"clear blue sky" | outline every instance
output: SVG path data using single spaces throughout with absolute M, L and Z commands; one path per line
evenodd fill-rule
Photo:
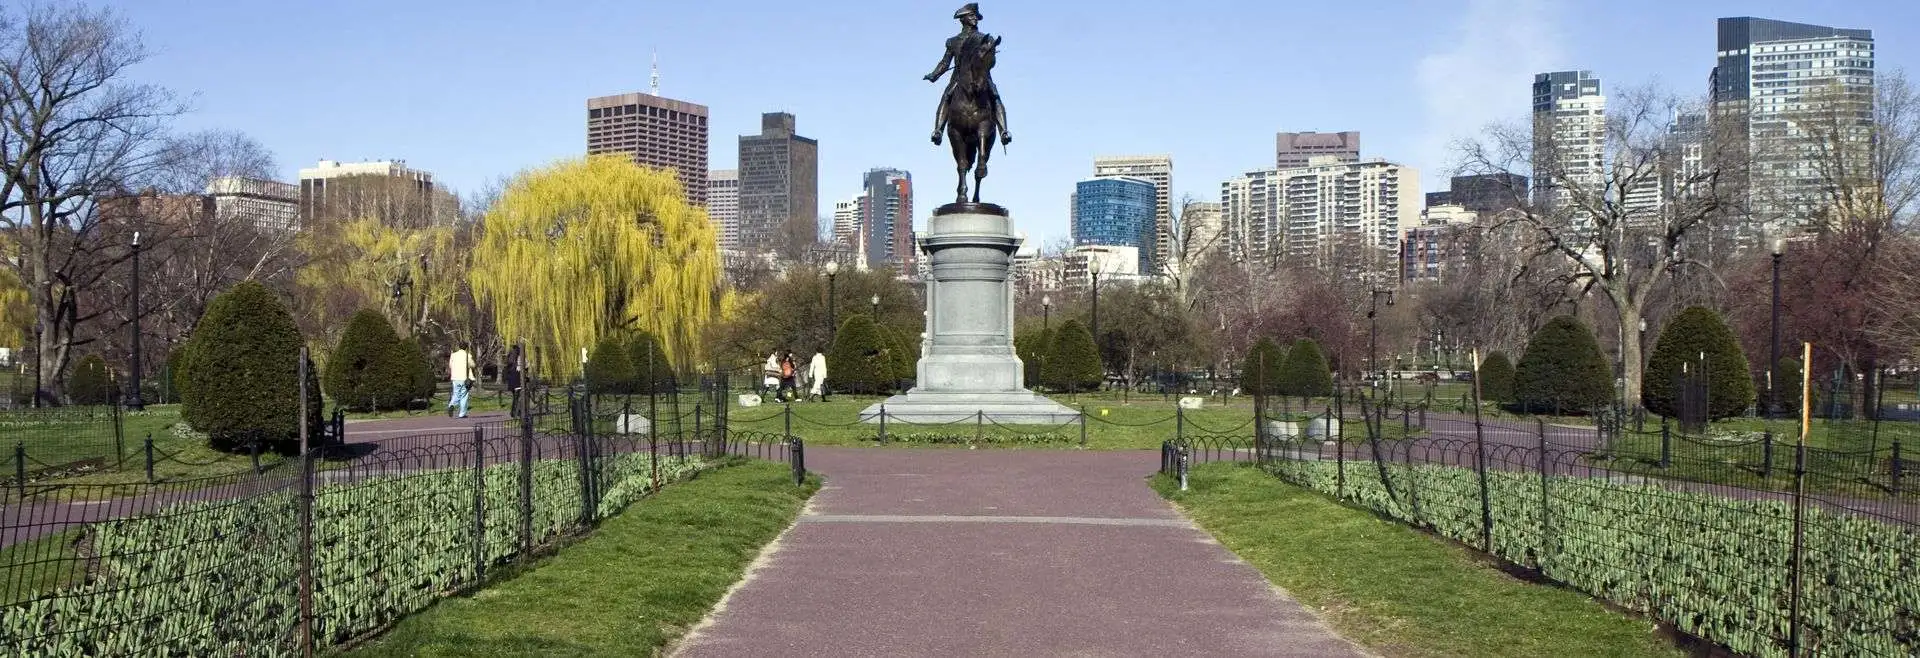
M 948 150 L 927 143 L 938 86 L 922 81 L 958 24 L 949 17 L 962 2 L 564 1 L 335 0 L 324 2 L 125 0 L 112 3 L 144 33 L 154 56 L 137 74 L 193 98 L 182 128 L 224 127 L 247 132 L 275 152 L 285 179 L 319 159 L 403 158 L 461 193 L 515 171 L 584 152 L 584 98 L 647 89 L 651 52 L 659 52 L 663 95 L 710 107 L 713 168 L 734 166 L 738 135 L 757 132 L 761 111 L 792 111 L 801 134 L 820 140 L 821 214 L 858 191 L 859 174 L 877 165 L 907 168 L 915 178 L 917 223 L 949 196 L 955 179 Z M 1652 83 L 1703 96 L 1715 48 L 1714 18 L 1746 15 L 1874 30 L 1879 69 L 1915 69 L 1920 4 L 1905 0 L 1815 2 L 1691 0 L 1275 2 L 1271 0 L 1048 2 L 982 2 L 983 30 L 1005 37 L 996 73 L 1017 142 L 994 157 L 985 198 L 1011 208 L 1018 225 L 1040 241 L 1065 237 L 1068 194 L 1098 155 L 1165 153 L 1173 155 L 1175 194 L 1215 200 L 1221 180 L 1272 162 L 1273 132 L 1360 130 L 1365 154 L 1420 167 L 1429 192 L 1444 185 L 1451 141 L 1491 121 L 1523 117 L 1533 72 L 1594 69 L 1608 87 Z

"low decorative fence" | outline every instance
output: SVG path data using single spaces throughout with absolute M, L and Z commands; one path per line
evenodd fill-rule
M 796 462 L 796 478 L 804 475 L 799 441 L 773 436 L 727 436 L 714 430 L 673 435 L 598 433 L 576 409 L 577 432 L 538 430 L 534 417 L 477 426 L 471 431 L 329 445 L 294 459 L 297 469 L 153 485 L 131 496 L 119 488 L 91 492 L 83 485 L 51 488 L 0 509 L 0 654 L 28 656 L 133 655 L 297 655 L 352 643 L 443 597 L 481 584 L 495 568 L 526 559 L 568 536 L 586 531 L 627 505 L 717 463 L 715 458 L 734 453 Z

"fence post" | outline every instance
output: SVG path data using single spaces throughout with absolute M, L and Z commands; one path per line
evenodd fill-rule
M 1184 441 L 1184 408 L 1176 406 L 1176 440 Z
M 299 349 L 299 359 L 296 371 L 299 382 L 298 424 L 299 428 L 301 473 L 298 506 L 299 523 L 298 550 L 299 567 L 298 580 L 298 622 L 302 655 L 306 658 L 314 656 L 313 602 L 314 582 L 313 575 L 314 531 L 314 469 L 311 446 L 308 440 L 308 375 L 311 359 L 305 346 Z M 151 439 L 149 434 L 149 464 L 151 464 Z
M 974 443 L 979 444 L 982 439 L 982 435 L 984 420 L 984 410 L 976 410 L 976 430 L 974 439 Z
M 1079 440 L 1080 447 L 1085 448 L 1088 440 L 1087 421 L 1087 417 L 1085 403 L 1080 403 L 1079 430 L 1080 435 Z
M 1171 449 L 1171 442 L 1163 440 L 1161 447 L 1161 451 L 1160 455 L 1161 461 L 1158 473 L 1165 474 L 1169 471 L 1170 462 L 1169 457 Z
M 1804 489 L 1806 448 L 1803 440 L 1795 448 L 1792 527 L 1793 531 L 1791 547 L 1789 621 L 1790 628 L 1789 656 L 1801 656 L 1802 622 L 1800 612 L 1803 572 L 1805 517 L 1805 504 Z
M 576 433 L 574 437 L 579 471 L 579 480 L 581 496 L 581 508 L 579 512 L 579 522 L 582 527 L 590 526 L 593 515 L 593 510 L 590 457 L 588 452 L 591 441 L 590 437 L 584 433 Z M 576 428 L 581 424 L 576 420 Z
M 714 451 L 710 442 L 703 433 L 702 404 L 697 402 L 694 408 L 694 421 L 695 439 L 700 442 L 702 449 L 702 457 L 710 459 L 714 457 Z
M 1536 567 L 1544 569 L 1545 553 L 1546 549 L 1550 544 L 1549 537 L 1551 532 L 1550 517 L 1549 472 L 1549 457 L 1548 446 L 1543 435 L 1539 441 L 1538 446 L 1539 454 L 1537 459 L 1540 481 L 1541 513 L 1541 532 L 1540 541 L 1536 554 Z
M 248 443 L 249 454 L 251 466 L 253 471 L 256 475 L 262 472 L 259 457 L 259 442 L 257 439 Z
M 485 567 L 485 495 L 486 487 L 485 472 L 484 431 L 482 427 L 475 425 L 472 430 L 473 440 L 473 482 L 474 486 L 473 505 L 473 576 L 475 585 L 483 582 Z
M 1190 464 L 1190 451 L 1188 446 L 1182 444 L 1176 447 L 1177 453 L 1177 462 L 1179 481 L 1181 491 L 1187 491 L 1188 487 Z
M 792 422 L 791 403 L 784 403 L 783 412 L 783 436 L 790 441 L 794 438 L 791 430 Z
M 1897 438 L 1892 441 L 1892 457 L 1890 469 L 1891 483 L 1891 490 L 1894 496 L 1898 497 L 1902 492 L 1902 479 L 1904 468 L 1902 457 L 1901 441 Z
M 1774 438 L 1771 429 L 1768 429 L 1763 432 L 1763 459 L 1761 475 L 1763 479 L 1770 478 L 1772 468 L 1774 459 Z M 1895 445 L 1898 445 L 1897 440 Z
M 1428 425 L 1428 421 L 1427 417 L 1428 413 L 1428 404 L 1422 404 L 1420 408 L 1420 421 L 1419 426 L 1424 430 Z
M 112 402 L 110 405 L 114 430 L 114 438 L 116 458 L 116 468 L 124 467 L 124 441 L 123 416 L 118 402 Z M 257 464 L 256 465 L 256 473 L 258 473 Z
M 883 445 L 887 443 L 886 423 L 887 415 L 885 405 L 883 402 L 879 407 L 879 424 L 878 435 L 879 443 Z
M 532 544 L 532 500 L 534 415 L 528 406 L 522 406 L 520 441 L 520 458 L 518 483 L 520 508 L 519 515 L 522 555 L 531 554 Z
M 1661 428 L 1660 461 L 1660 468 L 1665 469 L 1670 467 L 1671 455 L 1671 430 L 1667 419 L 1663 416 Z
M 155 451 L 152 437 L 150 431 L 146 436 L 144 440 L 145 469 L 146 481 L 151 484 L 154 480 Z
M 23 442 L 17 443 L 14 458 L 16 466 L 16 483 L 20 497 L 24 503 L 26 496 L 26 485 L 27 481 L 26 472 L 26 454 Z M 151 464 L 151 456 L 148 463 Z M 152 468 L 149 467 L 149 474 Z M 151 475 L 148 480 L 151 481 Z
M 795 485 L 804 486 L 806 472 L 803 440 L 797 437 L 789 437 L 790 451 L 790 459 Z

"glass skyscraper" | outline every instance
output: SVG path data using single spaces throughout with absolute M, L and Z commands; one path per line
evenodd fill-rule
M 1153 251 L 1157 197 L 1154 184 L 1144 179 L 1125 176 L 1104 176 L 1078 182 L 1073 201 L 1072 235 L 1075 246 L 1096 245 L 1133 247 L 1139 249 L 1140 273 L 1145 274 L 1156 272 Z

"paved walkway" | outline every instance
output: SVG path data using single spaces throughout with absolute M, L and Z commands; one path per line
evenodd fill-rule
M 1110 655 L 1225 655 L 1354 656 L 1362 654 L 1187 520 L 1149 489 L 1144 479 L 1157 465 L 1151 453 L 900 449 L 896 450 L 809 448 L 809 467 L 826 475 L 826 487 L 748 579 L 677 651 L 681 656 Z

